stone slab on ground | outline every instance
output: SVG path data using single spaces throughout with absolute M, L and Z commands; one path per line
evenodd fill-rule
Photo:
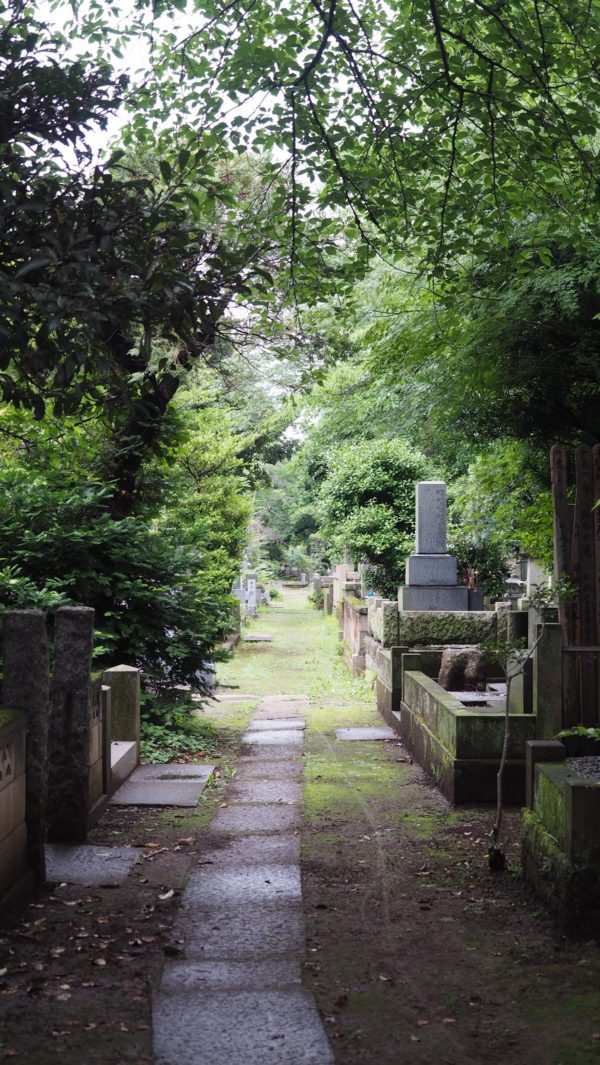
M 390 727 L 367 727 L 361 728 L 341 728 L 335 730 L 336 738 L 343 741 L 379 741 L 384 740 L 397 739 L 396 733 Z
M 154 1007 L 154 1049 L 156 1065 L 218 1065 L 302 1065 L 330 1065 L 334 1060 L 311 994 L 301 989 L 280 991 L 250 991 L 159 994 Z
M 302 785 L 293 781 L 277 780 L 256 780 L 252 781 L 241 781 L 230 786 L 227 791 L 227 803 L 234 803 L 287 804 L 300 802 L 302 798 Z
M 305 952 L 305 934 L 302 908 L 299 903 L 283 905 L 251 904 L 242 903 L 238 907 L 221 905 L 209 906 L 182 904 L 174 928 L 175 935 L 185 935 L 184 955 L 186 959 L 250 961 L 292 956 L 302 958 Z
M 258 986 L 263 990 L 277 990 L 302 984 L 301 963 L 296 959 L 281 958 L 246 962 L 227 961 L 221 962 L 217 961 L 188 963 L 174 962 L 164 969 L 161 981 L 161 992 L 168 992 L 216 990 L 255 990 Z
M 229 702 L 233 703 L 240 702 L 246 702 L 259 701 L 259 696 L 253 694 L 231 693 L 224 691 L 218 691 L 211 696 L 213 700 L 219 702 Z M 207 697 L 198 697 L 204 700 Z
M 254 864 L 272 864 L 276 863 L 289 864 L 298 863 L 300 858 L 300 835 L 279 833 L 275 835 L 253 835 L 226 841 L 222 847 L 212 849 L 203 854 L 201 862 L 219 867 L 232 866 L 248 866 Z
M 298 867 L 294 865 L 253 864 L 247 867 L 233 867 L 226 869 L 221 869 L 212 865 L 205 865 L 193 871 L 184 892 L 183 901 L 186 905 L 230 905 L 237 906 L 241 903 L 281 903 L 298 902 L 301 898 L 300 872 Z
M 270 762 L 278 760 L 296 762 L 301 765 L 302 752 L 300 744 L 296 744 L 288 742 L 279 744 L 246 744 L 241 749 L 241 755 L 240 762 L 248 758 L 257 762 L 262 760 Z
M 286 718 L 255 718 L 248 724 L 248 732 L 256 731 L 285 730 L 296 730 L 303 731 L 306 727 L 304 720 L 300 717 L 290 717 Z
M 231 834 L 251 834 L 269 832 L 281 832 L 288 831 L 298 828 L 300 824 L 300 815 L 296 805 L 280 806 L 252 806 L 239 805 L 219 810 L 211 822 L 211 829 L 216 832 L 221 832 Z
M 301 745 L 303 742 L 303 734 L 301 730 L 297 729 L 277 729 L 250 731 L 246 732 L 242 738 L 242 742 L 247 744 L 266 745 Z
M 255 633 L 247 634 L 242 636 L 243 643 L 244 642 L 254 643 L 273 642 L 273 635 L 269 634 Z
M 69 883 L 90 886 L 114 886 L 123 883 L 143 853 L 140 849 L 124 847 L 106 847 L 87 845 L 76 846 L 57 844 L 46 844 L 46 862 L 47 878 L 49 882 Z
M 301 780 L 303 772 L 303 762 L 296 751 L 292 758 L 279 758 L 279 749 L 271 748 L 262 753 L 266 756 L 258 759 L 253 755 L 249 757 L 242 758 L 237 762 L 235 781 L 239 782 L 249 780 L 288 780 L 297 781 Z
M 131 778 L 119 787 L 109 802 L 114 805 L 163 806 L 195 807 L 208 781 L 202 778 L 170 780 L 155 779 L 135 781 Z
M 206 782 L 211 778 L 215 768 L 215 764 L 197 763 L 179 763 L 173 762 L 160 764 L 146 764 L 137 767 L 130 778 L 131 782 L 136 783 L 140 781 L 157 780 L 197 779 Z

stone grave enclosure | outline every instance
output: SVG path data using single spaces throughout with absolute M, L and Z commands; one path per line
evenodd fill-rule
M 2 622 L 2 688 L 0 716 L 0 898 L 18 894 L 29 882 L 45 882 L 45 842 L 75 844 L 83 842 L 91 825 L 98 819 L 116 788 L 135 768 L 139 760 L 140 716 L 140 672 L 135 668 L 120 664 L 101 675 L 92 673 L 93 610 L 87 607 L 59 607 L 54 617 L 54 661 L 52 675 L 46 614 L 36 610 L 5 611 Z

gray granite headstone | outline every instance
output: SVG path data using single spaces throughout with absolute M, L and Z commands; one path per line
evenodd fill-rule
M 45 875 L 45 857 L 44 846 L 46 831 L 48 774 L 49 682 L 49 662 L 46 614 L 35 610 L 5 611 L 2 624 L 3 636 L 3 707 L 26 711 L 28 727 L 26 765 L 26 816 L 28 840 L 28 861 L 38 880 L 43 882 Z
M 416 554 L 445 554 L 447 549 L 446 528 L 446 484 L 441 481 L 425 481 L 418 484 L 416 490 Z
M 447 554 L 446 519 L 446 484 L 440 481 L 427 481 L 418 483 L 416 490 L 416 552 L 406 560 L 406 584 L 398 590 L 398 607 L 401 612 L 420 611 L 465 611 L 469 609 L 469 590 L 457 584 L 457 564 L 455 558 Z

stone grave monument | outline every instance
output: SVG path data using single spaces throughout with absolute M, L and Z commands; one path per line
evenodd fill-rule
M 400 611 L 469 611 L 469 589 L 457 584 L 457 560 L 447 553 L 446 524 L 447 520 L 446 485 L 440 481 L 427 481 L 416 484 L 416 552 L 406 560 L 406 585 L 399 588 L 398 599 Z
M 257 610 L 257 573 L 248 573 L 246 577 L 246 606 L 247 614 L 252 618 L 256 616 Z

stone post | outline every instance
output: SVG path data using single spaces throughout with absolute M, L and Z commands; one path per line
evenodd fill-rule
M 138 668 L 125 665 L 118 665 L 105 671 L 102 682 L 110 688 L 111 740 L 122 741 L 135 741 L 137 745 L 139 758 L 140 729 L 140 672 Z
M 546 623 L 543 636 L 536 650 L 533 663 L 533 709 L 536 714 L 536 737 L 542 740 L 553 738 L 562 727 L 562 635 L 560 623 Z
M 53 842 L 84 843 L 87 833 L 90 802 L 90 743 L 92 710 L 91 699 L 91 678 L 94 614 L 92 607 L 69 607 L 58 608 L 55 617 L 55 659 L 51 693 L 51 712 L 49 742 L 49 802 L 48 835 Z
M 447 548 L 446 519 L 446 483 L 439 481 L 426 481 L 417 484 L 416 493 L 416 555 L 445 555 Z
M 48 776 L 49 678 L 48 644 L 45 614 L 41 610 L 6 611 L 3 620 L 3 707 L 25 711 L 27 716 L 26 781 L 26 810 L 28 862 L 38 881 L 43 882 L 45 878 L 45 857 L 44 848 L 46 831 Z

